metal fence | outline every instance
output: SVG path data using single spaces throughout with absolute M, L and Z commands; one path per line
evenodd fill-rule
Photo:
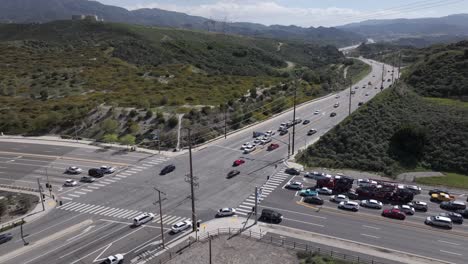
M 305 243 L 295 242 L 290 239 L 267 235 L 264 235 L 260 233 L 247 230 L 242 231 L 238 228 L 220 228 L 211 232 L 199 233 L 197 239 L 193 238 L 190 238 L 165 251 L 152 261 L 148 263 L 161 264 L 166 263 L 181 254 L 187 249 L 196 244 L 202 242 L 202 243 L 222 235 L 235 236 L 239 236 L 250 239 L 254 239 L 260 242 L 295 250 L 299 252 L 303 252 L 305 255 L 309 254 L 311 255 L 318 254 L 322 256 L 328 256 L 332 258 L 347 261 L 352 263 L 373 264 L 385 264 L 385 263 L 377 261 L 370 257 L 366 258 L 349 254 L 342 253 L 338 251 L 324 249 L 316 246 Z

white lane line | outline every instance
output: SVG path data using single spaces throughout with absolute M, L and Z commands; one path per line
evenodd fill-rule
M 460 246 L 460 244 L 455 243 L 442 240 L 438 240 L 438 242 L 444 243 L 457 246 Z
M 89 189 L 82 188 L 81 190 L 87 192 L 93 192 L 93 190 L 89 190 Z
M 283 216 L 283 220 L 285 220 L 297 222 L 306 224 L 320 227 L 324 227 L 324 225 L 317 224 L 303 221 L 292 219 L 288 218 L 284 218 Z
M 251 207 L 249 210 L 241 208 L 236 208 L 237 213 L 238 212 L 242 211 L 243 212 L 250 213 L 252 209 Z
M 117 181 L 109 179 L 106 179 L 102 181 L 100 181 L 102 184 L 103 181 L 106 182 L 114 183 Z
M 246 213 L 237 211 L 236 214 L 238 214 L 246 216 L 248 214 Z
M 106 185 L 95 183 L 93 183 L 93 185 L 101 187 L 104 187 Z M 88 187 L 90 187 L 89 185 Z
M 245 205 L 254 206 L 255 204 L 254 203 L 244 202 L 241 204 Z
M 372 238 L 378 239 L 381 237 L 373 236 L 374 235 L 363 234 L 361 233 L 360 235 Z
M 61 197 L 61 199 L 69 200 L 73 200 L 73 198 L 65 197 Z
M 164 223 L 168 224 L 172 223 L 173 220 L 179 217 L 176 216 L 172 216 L 168 217 L 168 218 L 164 220 L 163 219 Z
M 254 204 L 255 200 L 256 199 L 247 199 L 244 201 L 253 202 Z
M 269 190 L 272 191 L 276 189 L 276 188 L 269 187 L 265 186 L 263 186 L 264 191 L 265 190 Z
M 364 225 L 361 226 L 367 228 L 372 229 L 379 230 L 382 228 L 372 226 Z
M 177 217 L 175 218 L 170 221 L 166 222 L 166 224 L 170 225 L 178 222 L 181 221 L 183 217 Z
M 121 175 L 116 175 L 116 177 L 121 178 L 126 178 L 129 176 Z
M 67 203 L 63 205 L 58 207 L 58 209 L 62 209 L 66 208 L 71 207 L 78 204 L 79 203 L 74 202 L 70 202 L 68 203 Z
M 82 195 L 83 195 L 87 194 L 85 192 L 75 191 L 74 193 Z
M 104 206 L 98 206 L 96 207 L 86 213 L 90 214 L 94 214 L 96 212 L 101 210 L 105 208 Z
M 131 176 L 133 174 L 125 172 L 121 172 L 120 174 L 127 176 Z
M 81 196 L 78 195 L 70 194 L 66 194 L 72 197 L 76 197 L 77 198 Z
M 252 206 L 240 205 L 237 207 L 249 209 L 252 210 Z
M 100 189 L 100 187 L 91 186 L 87 186 L 87 188 L 95 189 L 96 190 Z
M 102 186 L 108 185 L 113 183 L 110 183 L 112 182 L 101 181 L 100 182 Z M 102 185 L 103 184 L 105 185 Z
M 439 251 L 441 252 L 454 255 L 461 256 L 462 256 L 462 254 L 448 251 L 442 250 Z

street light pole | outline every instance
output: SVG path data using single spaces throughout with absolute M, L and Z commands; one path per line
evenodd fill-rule
M 154 187 L 154 190 L 158 192 L 159 206 L 160 225 L 160 226 L 162 242 L 162 247 L 165 248 L 164 235 L 163 223 L 162 214 L 162 205 L 161 194 L 162 192 L 158 189 Z M 165 193 L 162 194 L 166 195 Z
M 350 79 L 350 83 L 349 86 L 350 84 L 349 90 L 350 88 L 349 99 L 349 115 L 351 114 L 351 110 L 352 98 L 352 82 Z
M 294 99 L 293 116 L 293 120 L 292 143 L 292 155 L 294 155 L 295 149 L 295 135 L 296 117 L 296 106 L 297 88 L 297 79 L 294 83 Z
M 191 128 L 185 128 L 188 130 L 189 148 L 189 154 L 190 174 L 190 179 L 192 207 L 192 225 L 193 231 L 197 232 L 197 225 L 195 209 L 195 205 L 194 186 L 193 172 L 192 157 L 192 151 L 191 132 Z

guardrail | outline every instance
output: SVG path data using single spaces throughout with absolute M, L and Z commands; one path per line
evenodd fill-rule
M 0 188 L 3 188 L 15 190 L 21 190 L 33 192 L 39 192 L 39 190 L 34 188 L 20 186 L 8 185 L 4 184 L 0 184 Z
M 210 240 L 223 235 L 234 236 L 240 236 L 249 239 L 254 239 L 260 242 L 295 250 L 311 255 L 318 254 L 322 256 L 329 256 L 332 258 L 347 261 L 351 263 L 374 264 L 384 264 L 384 262 L 377 261 L 372 258 L 365 258 L 358 256 L 342 253 L 338 251 L 324 249 L 310 244 L 291 241 L 291 239 L 283 238 L 267 235 L 266 235 L 248 230 L 242 230 L 238 228 L 220 228 L 211 232 L 199 233 L 196 239 L 191 237 L 164 252 L 152 261 L 147 263 L 163 264 L 168 262 L 184 252 L 185 250 L 190 249 L 192 245 Z
M 10 229 L 20 225 L 25 222 L 23 219 L 22 219 L 15 221 L 7 223 L 8 224 L 2 224 L 0 227 L 0 232 L 2 232 Z

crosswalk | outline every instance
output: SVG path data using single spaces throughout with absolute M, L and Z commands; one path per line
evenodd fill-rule
M 285 167 L 281 166 L 278 171 L 274 175 L 270 177 L 268 181 L 259 188 L 260 192 L 259 199 L 260 201 L 264 199 L 279 186 L 286 180 L 292 176 L 287 174 L 284 171 Z M 253 193 L 236 208 L 236 213 L 240 215 L 246 215 L 252 211 L 252 209 L 255 205 L 255 193 Z
M 92 192 L 100 189 L 124 179 L 125 179 L 135 174 L 140 173 L 145 170 L 158 165 L 168 160 L 168 158 L 161 156 L 157 156 L 150 158 L 137 165 L 133 165 L 121 171 L 117 171 L 112 177 L 106 176 L 103 178 L 99 179 L 95 182 L 87 184 L 80 188 L 74 189 L 73 192 L 68 192 L 60 196 L 61 199 L 67 201 L 71 201 Z
M 97 205 L 74 202 L 69 202 L 56 208 L 58 209 L 66 211 L 84 213 L 116 218 L 125 219 L 129 220 L 145 212 L 139 211 L 126 209 L 103 206 Z M 167 225 L 171 225 L 175 223 L 187 220 L 190 220 L 190 218 L 163 214 L 162 219 L 163 224 Z M 161 217 L 157 214 L 156 214 L 152 223 L 160 223 Z

